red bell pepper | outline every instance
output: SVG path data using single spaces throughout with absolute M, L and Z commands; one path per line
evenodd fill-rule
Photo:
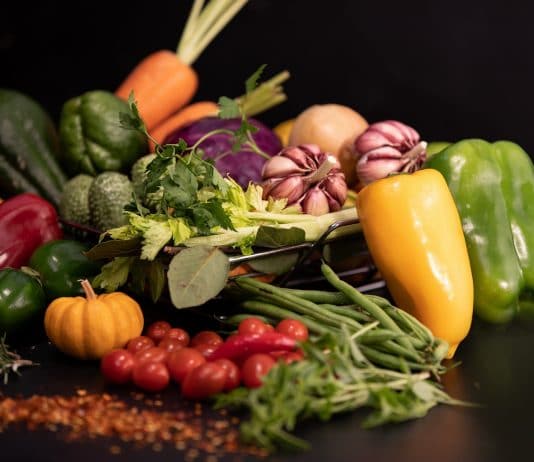
M 267 332 L 259 335 L 255 334 L 236 334 L 229 337 L 212 352 L 207 358 L 210 361 L 223 358 L 229 359 L 234 361 L 238 361 L 256 353 L 270 353 L 276 351 L 290 351 L 295 350 L 297 343 L 295 340 L 283 334 L 276 332 Z
M 31 193 L 23 193 L 9 199 L 4 202 L 0 203 L 0 268 L 8 267 L 19 268 L 27 264 L 35 249 L 46 242 L 62 238 L 63 234 L 55 208 L 47 201 L 41 197 Z

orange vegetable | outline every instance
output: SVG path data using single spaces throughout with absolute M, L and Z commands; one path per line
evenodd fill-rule
M 84 279 L 81 283 L 87 297 L 61 297 L 54 300 L 48 307 L 45 314 L 44 323 L 46 334 L 51 341 L 59 350 L 68 355 L 81 359 L 99 359 L 111 350 L 122 347 L 131 339 L 140 335 L 143 329 L 144 319 L 140 307 L 136 301 L 122 292 L 96 295 L 88 281 Z
M 151 137 L 157 142 L 161 144 L 170 133 L 188 124 L 204 117 L 216 115 L 219 109 L 218 105 L 216 103 L 209 101 L 199 101 L 191 104 L 185 107 L 156 126 L 150 133 Z M 149 139 L 149 147 L 151 152 L 154 152 L 155 146 L 153 141 Z
M 176 53 L 168 50 L 161 50 L 153 52 L 140 61 L 119 86 L 115 93 L 119 98 L 127 99 L 132 91 L 140 113 L 149 131 L 169 116 L 188 104 L 196 92 L 198 85 L 198 77 L 196 72 L 192 67 L 193 63 L 214 38 L 245 4 L 249 0 L 210 0 L 204 8 L 204 0 L 195 0 L 178 45 Z
M 127 77 L 116 91 L 115 95 L 127 101 L 129 95 L 133 90 L 138 109 L 149 131 L 153 127 L 190 101 L 196 92 L 198 85 L 198 76 L 192 67 L 182 61 L 175 53 L 165 50 L 160 50 L 149 55 L 142 60 Z

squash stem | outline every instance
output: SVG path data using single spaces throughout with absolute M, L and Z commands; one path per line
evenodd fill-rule
M 87 300 L 93 300 L 97 298 L 97 297 L 90 283 L 87 279 L 85 279 L 80 281 L 85 294 Z

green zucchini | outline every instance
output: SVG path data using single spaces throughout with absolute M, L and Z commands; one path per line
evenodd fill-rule
M 58 137 L 56 129 L 50 117 L 38 103 L 27 95 L 11 89 L 0 88 L 0 156 L 14 168 L 39 190 L 41 195 L 56 205 L 59 203 L 62 189 L 67 179 L 57 160 L 58 146 Z M 9 181 L 2 177 L 2 183 Z M 12 184 L 12 189 L 17 187 Z
M 32 183 L 27 180 L 25 176 L 16 169 L 6 160 L 4 156 L 0 155 L 0 195 L 7 195 L 9 196 L 21 193 L 28 192 L 41 195 L 41 193 Z

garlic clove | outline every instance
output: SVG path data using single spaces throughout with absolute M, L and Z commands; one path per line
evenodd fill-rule
M 394 147 L 390 146 L 382 146 L 371 150 L 366 153 L 361 157 L 367 159 L 367 161 L 383 159 L 400 159 L 403 155 L 399 150 Z
M 380 158 L 368 161 L 366 157 L 362 157 L 357 165 L 357 174 L 360 181 L 364 186 L 376 180 L 387 177 L 389 174 L 398 172 L 402 168 L 404 164 L 401 159 L 387 158 Z
M 279 180 L 273 184 L 271 188 L 267 187 L 264 191 L 264 195 L 270 196 L 276 199 L 286 198 L 288 206 L 298 200 L 304 193 L 306 189 L 306 186 L 301 176 L 297 175 L 289 176 Z
M 342 171 L 328 176 L 321 185 L 321 188 L 336 201 L 340 204 L 344 203 L 347 197 L 347 186 Z
M 391 141 L 383 132 L 370 126 L 362 135 L 356 139 L 355 144 L 355 148 L 357 152 L 362 154 L 372 149 L 382 146 L 389 145 Z
M 328 191 L 324 190 L 323 191 L 327 199 L 329 206 L 329 210 L 330 212 L 334 212 L 340 210 L 345 201 L 344 199 L 343 202 L 340 202 L 329 194 Z
M 330 209 L 327 197 L 319 188 L 316 187 L 309 190 L 305 195 L 300 202 L 303 212 L 309 214 L 313 215 L 318 216 L 328 213 Z
M 300 167 L 291 159 L 287 157 L 279 155 L 276 155 L 267 160 L 263 166 L 262 173 L 262 178 L 284 177 L 291 174 L 305 172 L 305 170 Z
M 308 171 L 315 167 L 313 160 L 310 156 L 305 149 L 301 149 L 301 147 L 297 146 L 291 146 L 282 150 L 280 154 L 281 155 L 292 160 L 299 167 Z

